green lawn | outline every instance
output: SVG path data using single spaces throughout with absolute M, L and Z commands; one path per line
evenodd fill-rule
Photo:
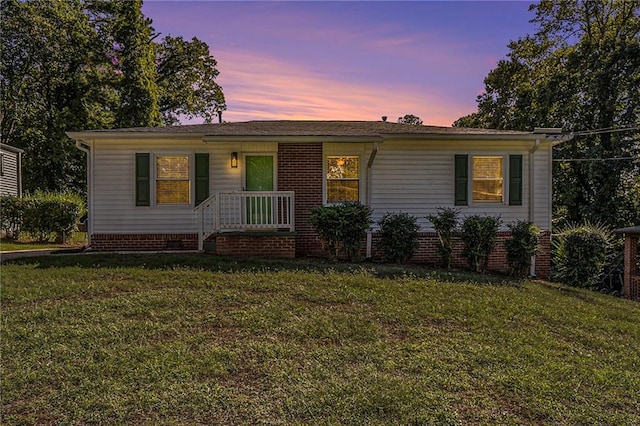
M 50 249 L 63 248 L 69 248 L 80 247 L 86 244 L 86 233 L 76 232 L 71 239 L 64 244 L 47 242 L 43 243 L 35 241 L 27 236 L 21 238 L 17 241 L 13 241 L 5 238 L 0 238 L 0 252 L 23 250 Z
M 2 264 L 2 424 L 383 424 L 639 424 L 640 415 L 640 303 L 547 283 L 506 281 L 501 278 L 482 277 L 376 266 L 322 265 L 312 261 L 288 262 L 241 262 L 204 255 L 72 255 L 18 260 Z

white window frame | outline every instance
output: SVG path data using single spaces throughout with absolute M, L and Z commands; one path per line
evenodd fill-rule
M 362 165 L 363 165 L 363 159 L 362 155 L 351 153 L 340 153 L 330 152 L 323 155 L 323 205 L 328 205 L 339 204 L 345 201 L 328 201 L 327 195 L 328 195 L 328 180 L 332 180 L 327 177 L 328 172 L 327 168 L 329 158 L 342 157 L 346 158 L 349 157 L 358 159 L 358 198 L 357 202 L 364 203 L 364 192 L 365 188 L 364 183 L 364 177 Z M 350 180 L 357 180 L 353 178 Z
M 189 152 L 181 151 L 177 152 L 165 151 L 160 151 L 156 152 L 150 152 L 150 181 L 150 206 L 165 209 L 190 207 L 194 207 L 195 191 L 195 159 L 194 152 Z M 189 203 L 158 203 L 157 196 L 157 183 L 158 179 L 157 174 L 157 159 L 160 157 L 187 157 L 189 162 Z
M 506 205 L 508 198 L 508 184 L 509 180 L 508 173 L 508 154 L 482 153 L 475 153 L 473 154 L 469 154 L 469 166 L 468 174 L 469 178 L 468 193 L 469 204 L 472 205 L 482 206 L 487 205 Z M 474 173 L 474 158 L 502 158 L 502 195 L 500 201 L 491 201 L 475 200 L 473 186 L 475 180 Z

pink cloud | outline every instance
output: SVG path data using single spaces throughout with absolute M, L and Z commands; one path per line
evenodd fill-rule
M 307 69 L 297 64 L 254 52 L 233 50 L 235 51 L 217 51 L 216 56 L 219 60 L 220 75 L 218 81 L 223 88 L 228 104 L 228 110 L 223 114 L 226 121 L 243 121 L 259 119 L 331 119 L 354 120 L 379 120 L 382 115 L 387 115 L 391 121 L 406 114 L 414 114 L 420 116 L 426 124 L 443 125 L 447 126 L 460 116 L 459 111 L 470 106 L 455 104 L 442 94 L 400 82 L 387 82 L 383 84 L 365 81 L 356 83 L 330 78 L 318 71 Z

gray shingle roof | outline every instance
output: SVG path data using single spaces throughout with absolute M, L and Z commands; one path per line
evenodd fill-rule
M 218 136 L 327 136 L 370 137 L 388 135 L 530 135 L 531 132 L 504 130 L 452 127 L 415 125 L 377 121 L 299 121 L 275 120 L 273 121 L 256 121 L 240 122 L 152 127 L 143 127 L 89 131 L 81 133 L 147 133 L 162 134 L 181 133 L 200 134 L 213 137 Z

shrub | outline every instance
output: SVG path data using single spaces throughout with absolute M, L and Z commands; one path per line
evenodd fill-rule
M 428 216 L 426 217 L 434 226 L 438 239 L 438 252 L 440 256 L 443 267 L 449 269 L 451 265 L 451 259 L 453 251 L 453 246 L 452 237 L 458 225 L 458 220 L 459 210 L 447 207 L 446 208 L 437 208 L 437 214 Z
M 312 208 L 310 222 L 316 231 L 324 241 L 333 260 L 337 259 L 339 250 L 346 255 L 349 260 L 354 260 L 372 223 L 371 216 L 372 211 L 369 207 L 356 202 L 349 202 L 347 203 L 338 204 L 327 206 L 320 206 Z
M 416 218 L 406 213 L 388 213 L 383 216 L 379 222 L 381 234 L 381 244 L 384 250 L 386 259 L 389 261 L 403 264 L 409 261 L 419 247 L 418 239 L 419 235 L 419 226 Z
M 505 246 L 507 254 L 507 261 L 514 276 L 522 277 L 527 275 L 531 265 L 531 258 L 538 252 L 539 244 L 540 228 L 531 222 L 523 220 L 520 220 L 508 225 L 511 232 L 512 238 L 505 242 Z
M 24 220 L 23 227 L 24 231 L 29 233 L 40 242 L 45 242 L 50 240 L 54 236 L 56 240 L 63 243 L 72 236 L 78 222 L 82 216 L 86 214 L 86 209 L 84 201 L 78 194 L 70 193 L 53 193 L 38 192 L 25 198 L 24 209 Z
M 599 280 L 607 260 L 607 256 L 610 244 L 611 233 L 601 225 L 587 223 L 583 225 L 571 226 L 562 231 L 553 242 L 555 271 L 554 272 L 554 279 L 571 286 L 594 289 L 599 286 Z
M 19 237 L 22 230 L 23 222 L 24 202 L 22 198 L 11 196 L 2 196 L 0 199 L 0 228 L 9 240 L 17 240 Z
M 475 272 L 485 272 L 487 268 L 489 256 L 495 245 L 497 238 L 497 232 L 501 222 L 500 217 L 472 215 L 468 217 L 463 221 L 461 229 L 461 237 L 464 243 L 463 256 L 468 257 L 470 265 Z

